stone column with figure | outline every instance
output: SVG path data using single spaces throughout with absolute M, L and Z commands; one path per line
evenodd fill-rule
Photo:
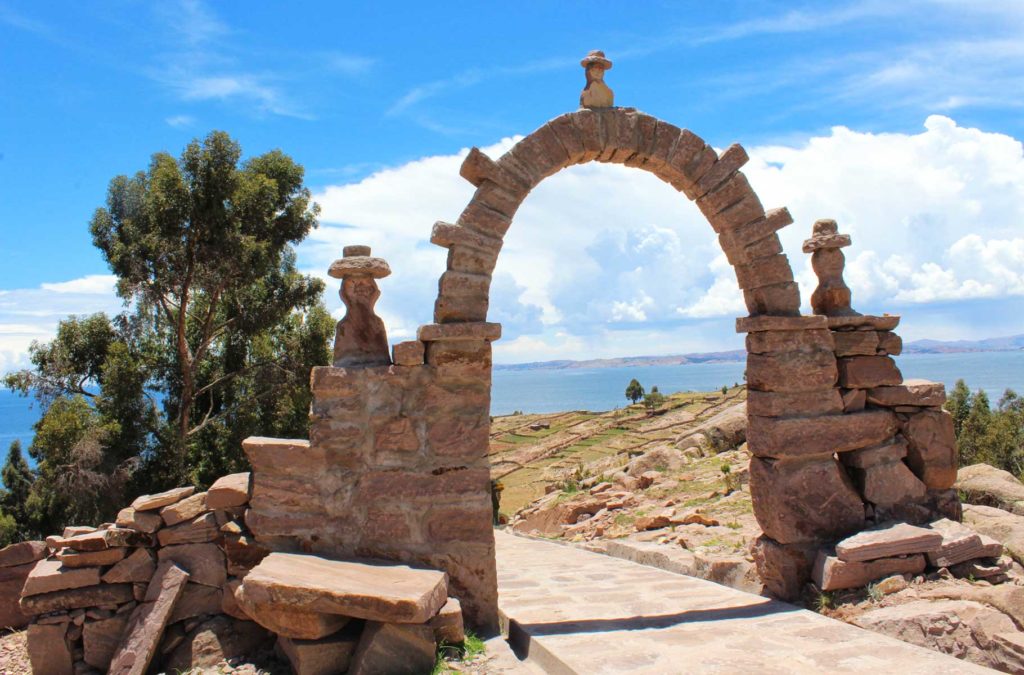
M 367 246 L 346 246 L 343 251 L 343 258 L 335 261 L 329 269 L 329 276 L 342 279 L 340 296 L 346 307 L 346 315 L 337 323 L 333 362 L 336 367 L 360 367 L 389 365 L 391 361 L 384 322 L 374 313 L 374 307 L 381 294 L 375 280 L 391 275 L 390 267 L 385 260 L 371 256 L 371 249 Z
M 818 285 L 811 297 L 811 304 L 814 314 L 828 316 L 855 316 L 859 315 L 851 307 L 851 291 L 843 279 L 845 264 L 845 258 L 841 248 L 851 245 L 851 237 L 846 234 L 839 234 L 836 220 L 822 219 L 814 223 L 812 237 L 803 242 L 803 252 L 811 254 L 812 267 L 819 280 Z
M 604 72 L 612 68 L 612 62 L 606 58 L 603 51 L 597 50 L 590 52 L 581 62 L 586 74 L 586 84 L 580 96 L 580 108 L 609 108 L 614 106 L 614 95 L 612 91 L 604 82 Z

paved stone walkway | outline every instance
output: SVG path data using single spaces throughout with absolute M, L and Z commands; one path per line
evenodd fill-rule
M 551 674 L 694 673 L 898 673 L 902 675 L 952 673 L 989 673 L 993 671 L 781 603 L 709 582 L 558 544 L 519 537 L 496 531 L 500 605 L 503 625 L 519 655 Z

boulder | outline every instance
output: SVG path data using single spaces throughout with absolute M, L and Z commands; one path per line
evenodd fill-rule
M 283 602 L 266 601 L 261 603 L 254 601 L 243 583 L 231 587 L 238 607 L 253 620 L 276 634 L 304 640 L 315 640 L 336 633 L 351 620 L 346 616 L 296 609 Z
M 0 568 L 19 566 L 34 562 L 43 558 L 47 555 L 48 549 L 46 542 L 42 541 L 24 541 L 9 545 L 0 550 Z
M 0 629 L 19 629 L 28 625 L 32 616 L 22 611 L 19 602 L 26 579 L 35 566 L 34 561 L 22 565 L 5 567 L 0 568 Z
M 222 509 L 242 506 L 248 503 L 250 494 L 250 472 L 245 472 L 223 476 L 213 483 L 207 494 L 207 506 L 211 509 Z
M 349 671 L 349 675 L 375 675 L 379 673 L 387 673 L 391 675 L 418 675 L 431 672 L 434 666 L 436 657 L 436 645 L 433 638 L 433 632 L 428 626 L 421 624 L 402 624 L 369 622 L 362 634 Z
M 965 502 L 999 508 L 1024 517 L 1024 485 L 1010 473 L 986 464 L 980 463 L 961 468 L 958 472 L 955 487 L 962 493 Z
M 221 550 L 214 544 L 187 544 L 162 547 L 158 552 L 158 559 L 160 563 L 169 560 L 174 562 L 180 567 L 189 572 L 190 582 L 219 588 L 225 584 L 227 580 L 225 557 Z
M 116 564 L 102 576 L 102 581 L 106 583 L 148 583 L 156 570 L 156 562 L 152 552 L 148 549 L 138 548 L 133 551 L 131 555 Z
M 63 566 L 59 560 L 53 559 L 44 559 L 37 562 L 25 581 L 22 596 L 30 596 L 64 590 L 98 585 L 100 581 L 100 568 L 96 567 L 88 568 L 68 568 Z
M 1024 564 L 1024 516 L 1018 516 L 996 508 L 984 506 L 967 504 L 963 506 L 963 523 L 981 534 L 991 537 L 1001 543 L 1008 554 L 1019 563 Z
M 996 635 L 1016 633 L 1016 628 L 1010 618 L 998 610 L 976 602 L 963 600 L 917 600 L 909 603 L 873 609 L 851 619 L 855 625 L 936 651 L 942 652 L 977 664 L 1014 673 L 1001 663 L 993 647 Z
M 873 581 L 897 574 L 916 574 L 922 572 L 926 565 L 925 556 L 918 554 L 909 556 L 884 558 L 863 562 L 847 562 L 822 550 L 815 561 L 812 572 L 812 577 L 815 583 L 821 590 L 826 591 L 863 587 Z
M 171 526 L 191 520 L 204 513 L 211 510 L 207 505 L 207 493 L 204 492 L 200 493 L 196 493 L 173 504 L 161 508 L 159 513 L 166 526 Z
M 283 605 L 296 610 L 325 612 L 376 621 L 387 619 L 391 622 L 424 623 L 436 614 L 447 600 L 447 575 L 443 572 L 390 563 L 351 562 L 330 560 L 310 555 L 273 552 L 262 560 L 244 579 L 242 586 L 247 597 L 257 605 Z
M 138 530 L 138 531 L 151 534 L 157 531 L 163 524 L 163 520 L 157 511 L 139 511 L 131 507 L 126 507 L 119 512 L 114 523 L 119 527 Z
M 865 522 L 864 503 L 839 463 L 830 454 L 808 457 L 799 457 L 775 460 L 753 457 L 750 464 L 750 487 L 754 513 L 765 534 L 780 544 L 809 543 L 836 539 L 860 530 Z
M 91 666 L 104 672 L 109 668 L 112 659 L 125 634 L 130 616 L 127 612 L 96 620 L 87 620 L 83 627 L 84 661 Z
M 907 420 L 901 424 L 901 430 L 908 442 L 907 464 L 928 488 L 942 490 L 952 487 L 957 477 L 957 455 L 952 417 L 947 411 L 924 410 L 909 416 Z
M 859 562 L 934 551 L 942 545 L 943 535 L 935 530 L 915 526 L 904 523 L 888 523 L 883 525 L 864 531 L 840 541 L 835 547 L 838 558 L 845 562 Z
M 252 655 L 266 645 L 272 637 L 264 628 L 251 621 L 243 621 L 224 616 L 217 616 L 202 623 L 186 635 L 165 660 L 164 669 L 169 673 L 187 672 L 193 669 L 204 670 L 215 668 L 223 661 L 232 661 Z
M 70 675 L 74 672 L 72 652 L 66 639 L 67 624 L 41 624 L 35 623 L 29 626 L 27 633 L 27 648 L 32 672 L 41 675 Z
M 137 606 L 132 612 L 125 632 L 125 636 L 112 658 L 108 675 L 144 675 L 147 671 L 177 602 L 184 592 L 188 579 L 188 573 L 169 561 L 159 566 L 152 580 L 147 588 L 143 603 Z
M 359 641 L 359 631 L 346 629 L 317 640 L 302 640 L 282 636 L 278 638 L 277 644 L 280 650 L 287 658 L 295 675 L 340 675 L 348 670 Z M 361 624 L 353 624 L 354 628 L 361 628 Z
M 138 511 L 149 511 L 159 509 L 168 506 L 194 494 L 195 487 L 187 487 L 175 488 L 158 494 L 141 496 L 137 498 L 132 502 L 131 507 Z

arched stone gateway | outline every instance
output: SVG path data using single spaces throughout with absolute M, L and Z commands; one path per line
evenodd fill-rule
M 396 344 L 391 356 L 354 342 L 352 355 L 335 352 L 335 366 L 314 369 L 310 443 L 251 438 L 245 445 L 254 470 L 253 496 L 246 522 L 262 544 L 339 556 L 362 555 L 422 563 L 446 569 L 470 624 L 487 631 L 497 625 L 497 591 L 488 458 L 492 341 L 500 338 L 500 324 L 486 323 L 491 277 L 505 235 L 521 203 L 541 180 L 568 166 L 593 161 L 617 163 L 649 171 L 694 201 L 707 219 L 735 271 L 750 315 L 737 320 L 737 331 L 747 333 L 748 442 L 751 453 L 750 485 L 756 517 L 764 532 L 753 550 L 766 589 L 781 598 L 795 598 L 810 575 L 815 556 L 840 538 L 890 518 L 922 523 L 940 514 L 959 519 L 959 502 L 951 487 L 956 474 L 956 453 L 942 385 L 904 380 L 891 357 L 900 353 L 896 316 L 860 316 L 849 307 L 850 293 L 842 279 L 842 247 L 850 243 L 831 221 L 820 221 L 804 246 L 821 281 L 812 302 L 816 315 L 800 316 L 800 295 L 776 231 L 793 221 L 785 208 L 766 211 L 741 171 L 748 154 L 737 144 L 719 154 L 695 134 L 631 108 L 579 109 L 550 120 L 495 161 L 474 147 L 459 172 L 478 189 L 455 224 L 436 223 L 430 241 L 450 251 L 435 305 L 435 323 L 419 328 L 417 340 Z M 387 265 L 363 249 L 338 265 L 345 278 Z M 374 293 L 367 293 L 358 314 L 372 327 Z M 611 94 L 595 70 L 590 98 L 610 98 Z M 583 60 L 586 67 L 611 66 L 602 54 Z M 362 335 L 359 323 L 348 326 L 346 335 Z

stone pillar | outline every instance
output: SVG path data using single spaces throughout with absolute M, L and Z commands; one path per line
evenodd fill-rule
M 343 258 L 334 262 L 329 269 L 329 276 L 342 279 L 340 296 L 346 307 L 346 314 L 337 325 L 334 349 L 334 365 L 339 367 L 389 365 L 390 360 L 386 330 L 383 322 L 374 312 L 374 307 L 381 294 L 375 280 L 390 275 L 390 268 L 385 260 L 369 256 L 372 250 L 367 246 L 346 246 L 343 251 Z

